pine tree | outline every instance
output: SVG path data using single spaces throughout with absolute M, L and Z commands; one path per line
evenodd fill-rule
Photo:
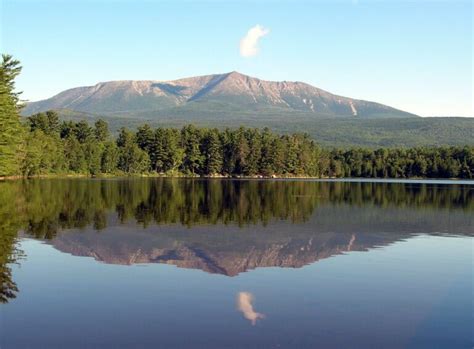
M 166 157 L 164 163 L 164 172 L 174 171 L 183 166 L 184 156 L 185 156 L 184 149 L 180 145 L 179 139 L 180 135 L 178 131 L 174 129 L 167 129 L 165 133 L 164 145 L 166 152 Z
M 84 152 L 85 157 L 87 164 L 87 168 L 88 174 L 93 175 L 101 174 L 101 167 L 102 157 L 104 150 L 104 145 L 102 142 L 98 142 L 91 138 L 90 138 L 82 145 Z
M 133 134 L 124 128 L 121 128 L 119 136 L 117 140 L 117 144 L 119 148 L 118 167 L 122 171 L 128 173 L 135 174 L 148 172 L 150 164 L 150 160 L 148 154 L 143 150 L 139 148 L 135 141 Z
M 48 134 L 55 135 L 59 135 L 61 125 L 60 122 L 58 113 L 54 111 L 50 110 L 51 111 L 46 111 L 46 115 L 48 122 Z
M 85 156 L 84 151 L 81 144 L 73 134 L 64 139 L 64 152 L 67 164 L 68 164 L 68 170 L 74 173 L 87 173 L 87 164 Z
M 109 174 L 115 172 L 117 169 L 119 155 L 119 151 L 115 142 L 111 141 L 106 141 L 104 144 L 104 148 L 101 159 L 101 173 Z
M 223 158 L 223 149 L 221 141 L 219 135 L 219 131 L 216 129 L 212 129 L 205 134 L 203 145 L 203 151 L 205 159 L 204 172 L 208 175 L 222 174 Z
M 154 146 L 155 146 L 155 136 L 153 131 L 148 124 L 139 127 L 137 132 L 135 136 L 136 142 L 140 149 L 141 149 L 147 153 L 150 159 L 150 167 L 152 171 L 156 171 L 156 162 Z
M 27 119 L 30 129 L 31 133 L 37 130 L 40 130 L 46 133 L 49 133 L 49 122 L 47 117 L 45 113 L 41 112 L 30 116 Z
M 294 136 L 284 136 L 283 140 L 285 144 L 285 172 L 291 174 L 296 175 L 298 172 L 298 151 L 299 153 L 298 145 Z
M 249 153 L 247 157 L 247 165 L 246 174 L 251 176 L 258 174 L 259 170 L 259 166 L 261 154 L 261 137 L 260 132 L 256 129 L 248 129 L 246 132 L 247 143 L 249 147 Z
M 189 125 L 182 128 L 181 133 L 181 138 L 182 146 L 184 150 L 183 171 L 188 172 L 192 174 L 200 174 L 204 158 L 203 157 L 200 150 L 200 130 L 193 125 Z
M 86 142 L 93 134 L 93 130 L 85 120 L 82 120 L 75 124 L 75 126 L 73 130 L 73 132 L 77 140 L 82 144 Z
M 220 133 L 220 137 L 223 148 L 223 166 L 222 173 L 228 175 L 233 175 L 235 168 L 235 163 L 234 148 L 235 138 L 234 134 L 230 129 L 226 129 L 225 131 Z
M 141 149 L 147 151 L 148 153 L 151 149 L 153 143 L 154 137 L 153 132 L 148 124 L 139 127 L 137 132 L 136 135 L 136 141 L 138 145 Z
M 152 170 L 156 171 L 160 173 L 162 172 L 166 172 L 165 165 L 167 158 L 167 150 L 165 144 L 166 130 L 162 128 L 159 128 L 155 130 L 153 137 L 153 144 L 152 148 L 153 150 L 151 156 L 150 154 Z
M 109 137 L 109 131 L 107 122 L 106 122 L 101 119 L 100 119 L 94 123 L 94 135 L 96 140 L 100 142 L 105 142 Z
M 242 126 L 235 132 L 234 143 L 234 149 L 233 149 L 235 161 L 235 166 L 234 170 L 235 174 L 242 175 L 248 175 L 248 159 L 250 151 L 248 141 L 246 137 L 245 130 Z
M 260 173 L 266 176 L 273 175 L 275 171 L 274 164 L 274 137 L 268 128 L 265 128 L 262 133 L 261 161 L 260 162 Z
M 24 130 L 21 124 L 19 113 L 21 106 L 19 99 L 19 93 L 15 92 L 15 78 L 20 74 L 21 70 L 20 62 L 14 59 L 9 55 L 2 55 L 2 62 L 0 66 L 0 176 L 19 174 L 20 170 L 21 155 L 22 146 L 24 142 Z

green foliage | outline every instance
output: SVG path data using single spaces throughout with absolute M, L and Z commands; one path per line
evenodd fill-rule
M 243 127 L 221 131 L 215 128 L 209 129 L 188 125 L 179 130 L 171 128 L 154 129 L 147 125 L 140 126 L 136 133 L 122 127 L 115 143 L 109 135 L 107 122 L 99 121 L 91 128 L 86 121 L 57 123 L 57 115 L 48 112 L 34 115 L 28 119 L 29 130 L 24 147 L 24 155 L 17 173 L 25 176 L 66 173 L 93 175 L 121 173 L 130 174 L 152 173 L 173 175 L 180 174 L 195 176 L 279 176 L 288 177 L 301 176 L 318 177 L 413 178 L 474 178 L 474 146 L 448 147 L 386 148 L 372 149 L 368 148 L 330 149 L 324 148 L 315 143 L 308 134 L 277 135 L 268 128 L 262 130 Z
M 180 128 L 190 123 L 200 127 L 217 128 L 221 130 L 228 128 L 234 129 L 244 125 L 254 128 L 262 128 L 267 127 L 278 134 L 307 133 L 323 147 L 365 147 L 374 148 L 389 147 L 452 146 L 474 145 L 474 118 L 450 117 L 391 117 L 386 116 L 360 117 L 332 117 L 324 116 L 318 117 L 313 114 L 296 113 L 291 115 L 281 111 L 266 111 L 244 112 L 228 109 L 213 113 L 196 110 L 197 102 L 192 111 L 185 115 L 155 112 L 137 115 L 132 113 L 121 113 L 119 117 L 112 113 L 99 115 L 63 109 L 59 111 L 64 119 L 78 121 L 84 119 L 94 122 L 100 117 L 109 123 L 111 131 L 115 132 L 124 126 L 134 129 L 145 123 L 149 124 L 151 128 L 160 127 L 167 127 Z
M 64 152 L 68 165 L 68 171 L 71 173 L 86 173 L 87 165 L 84 152 L 81 144 L 73 134 L 64 139 Z
M 31 116 L 26 119 L 30 127 L 30 131 L 40 130 L 49 135 L 53 135 L 58 133 L 61 129 L 61 125 L 59 119 L 59 115 L 54 111 L 48 111 L 44 113 L 38 113 Z
M 122 171 L 126 173 L 135 174 L 144 173 L 149 170 L 150 162 L 149 156 L 147 152 L 141 149 L 136 142 L 136 137 L 129 131 L 125 129 L 122 129 L 119 136 L 117 140 L 117 146 L 119 147 L 118 168 Z
M 218 174 L 222 171 L 223 163 L 223 147 L 219 133 L 218 129 L 211 129 L 213 130 L 208 130 L 206 134 L 202 143 L 202 152 L 204 159 L 204 170 L 206 174 L 213 175 Z
M 24 139 L 24 132 L 20 120 L 19 113 L 21 106 L 19 99 L 19 93 L 15 92 L 15 78 L 21 73 L 21 67 L 19 61 L 15 60 L 10 55 L 2 55 L 2 62 L 0 66 L 0 176 L 13 175 L 19 174 L 22 154 L 22 147 Z
M 94 131 L 94 135 L 96 140 L 100 142 L 105 142 L 109 137 L 110 136 L 109 132 L 108 123 L 101 119 L 97 121 L 96 121 L 94 125 L 95 126 Z
M 154 138 L 153 130 L 151 129 L 149 125 L 145 124 L 145 125 L 139 127 L 137 132 L 136 135 L 136 142 L 139 147 L 143 150 L 147 152 L 151 152 L 152 150 Z
M 117 169 L 119 156 L 119 150 L 115 142 L 111 141 L 104 142 L 103 152 L 101 158 L 101 173 L 108 174 L 114 173 Z
M 75 137 L 81 144 L 85 143 L 91 138 L 93 134 L 93 130 L 85 120 L 82 120 L 75 124 L 73 129 L 73 133 Z
M 36 129 L 28 134 L 26 140 L 26 153 L 23 161 L 22 162 L 21 171 L 24 176 L 29 176 L 56 173 L 63 173 L 65 170 L 66 162 L 63 144 L 58 137 L 49 136 L 40 129 Z
M 102 166 L 102 159 L 105 147 L 103 143 L 98 143 L 87 141 L 83 146 L 84 155 L 86 160 L 87 168 L 88 173 L 92 175 L 97 175 L 101 173 Z
M 200 142 L 201 144 L 201 130 L 196 128 L 194 125 L 188 125 L 183 127 L 181 131 L 181 145 L 184 150 L 184 157 L 183 162 L 181 167 L 183 172 L 193 174 L 199 174 L 203 166 L 204 161 L 204 157 L 201 151 Z

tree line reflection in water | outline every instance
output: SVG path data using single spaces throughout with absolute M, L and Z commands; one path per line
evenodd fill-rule
M 329 205 L 359 208 L 431 210 L 434 214 L 439 210 L 467 212 L 474 211 L 474 191 L 470 185 L 444 185 L 438 184 L 334 182 L 234 180 L 173 179 L 156 178 L 149 179 L 129 179 L 92 180 L 88 179 L 47 179 L 4 182 L 0 184 L 0 269 L 1 283 L 0 302 L 7 302 L 18 291 L 12 278 L 10 266 L 22 256 L 16 245 L 18 231 L 22 231 L 28 236 L 40 239 L 54 239 L 63 229 L 92 227 L 99 231 L 105 229 L 110 219 L 117 220 L 121 223 L 133 222 L 144 227 L 154 224 L 178 224 L 190 227 L 203 224 L 266 225 L 273 221 L 282 220 L 293 223 L 307 222 L 315 212 Z

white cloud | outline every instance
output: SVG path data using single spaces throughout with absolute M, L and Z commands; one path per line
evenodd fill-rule
M 240 44 L 240 53 L 242 57 L 250 57 L 255 56 L 258 52 L 258 43 L 261 38 L 266 35 L 270 32 L 270 30 L 261 26 L 257 24 L 253 27 L 249 29 L 246 35 L 241 39 Z

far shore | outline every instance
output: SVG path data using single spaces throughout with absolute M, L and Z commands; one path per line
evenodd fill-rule
M 36 175 L 27 177 L 23 176 L 0 176 L 0 181 L 28 180 L 31 179 L 72 179 L 76 178 L 89 179 L 144 178 L 168 178 L 191 179 L 205 179 L 240 180 L 300 180 L 346 182 L 413 182 L 422 181 L 445 182 L 449 183 L 454 182 L 470 182 L 474 183 L 474 179 L 452 178 L 438 178 L 416 177 L 407 178 L 357 177 L 321 177 L 299 176 L 279 176 L 275 175 L 269 176 L 260 175 L 248 176 L 200 175 L 189 175 L 176 173 L 172 174 L 160 174 L 133 174 L 129 175 L 121 174 L 102 174 L 97 176 L 81 174 L 52 174 Z

